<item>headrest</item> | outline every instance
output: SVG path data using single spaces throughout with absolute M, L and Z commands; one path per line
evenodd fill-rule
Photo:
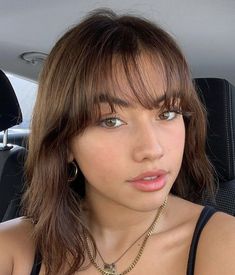
M 206 148 L 208 156 L 214 166 L 218 176 L 219 181 L 222 183 L 228 181 L 235 179 L 235 87 L 230 83 L 224 79 L 210 78 L 197 78 L 195 81 L 195 86 L 198 93 L 207 110 L 207 121 L 208 125 L 207 130 L 207 148 Z
M 12 86 L 10 82 L 4 72 L 0 70 L 0 131 L 5 130 L 13 126 L 20 124 L 22 121 L 22 115 L 20 107 L 16 96 Z

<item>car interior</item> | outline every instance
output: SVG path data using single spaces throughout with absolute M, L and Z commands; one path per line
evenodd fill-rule
M 128 3 L 124 1 L 85 1 L 72 1 L 68 2 L 52 0 L 48 2 L 44 1 L 32 3 L 26 0 L 20 1 L 15 0 L 10 2 L 0 0 L 1 7 L 0 15 L 0 115 L 0 222 L 8 220 L 20 215 L 20 202 L 24 187 L 24 165 L 27 152 L 27 140 L 29 132 L 19 132 L 9 135 L 8 130 L 12 127 L 21 123 L 23 119 L 20 105 L 12 85 L 6 74 L 11 73 L 37 82 L 43 62 L 57 38 L 72 25 L 77 22 L 90 11 L 96 8 L 105 7 L 111 8 L 118 12 L 125 13 L 129 12 L 151 18 L 165 27 L 176 39 L 182 47 L 192 69 L 192 77 L 199 96 L 207 112 L 207 131 L 206 150 L 215 170 L 215 184 L 217 188 L 216 200 L 214 201 L 209 197 L 203 200 L 201 204 L 208 204 L 235 217 L 235 56 L 234 51 L 235 37 L 231 35 L 234 31 L 235 21 L 235 1 L 210 1 L 177 0 L 173 5 L 171 0 L 159 1 L 150 0 L 142 1 L 133 0 Z M 23 61 L 22 53 L 29 53 Z M 5 24 L 9 24 L 8 31 L 4 28 Z M 18 39 L 20 29 L 22 37 Z M 50 16 L 52 10 L 54 15 Z

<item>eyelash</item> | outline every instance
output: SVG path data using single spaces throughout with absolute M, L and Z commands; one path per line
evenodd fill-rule
M 104 118 L 100 120 L 97 124 L 102 127 L 110 129 L 118 128 L 123 125 L 126 125 L 126 123 L 117 116 L 116 115 L 112 115 L 114 116 Z M 173 109 L 171 110 L 167 110 L 162 112 L 158 115 L 159 119 L 159 120 L 168 121 L 174 120 L 177 116 L 178 115 L 183 113 L 178 109 Z M 109 126 L 106 124 L 105 126 L 105 123 L 112 120 L 116 120 L 116 122 L 118 121 L 121 123 L 117 126 Z M 160 117 L 167 113 L 175 114 L 172 116 L 174 117 L 168 118 Z

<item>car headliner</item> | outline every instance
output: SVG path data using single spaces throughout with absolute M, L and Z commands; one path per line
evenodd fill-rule
M 225 78 L 235 85 L 235 0 L 143 0 L 104 0 L 100 1 L 96 0 L 70 0 L 66 1 L 60 0 L 9 0 L 0 0 L 0 68 L 8 72 L 14 73 L 30 79 L 37 80 L 39 72 L 41 68 L 41 64 L 35 65 L 29 64 L 19 58 L 19 55 L 28 51 L 35 51 L 48 53 L 55 42 L 66 30 L 76 23 L 90 11 L 96 8 L 105 7 L 111 8 L 120 13 L 130 13 L 147 17 L 164 27 L 168 32 L 172 34 L 180 45 L 187 58 L 190 65 L 193 77 L 214 77 Z

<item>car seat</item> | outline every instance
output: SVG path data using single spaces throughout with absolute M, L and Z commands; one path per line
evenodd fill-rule
M 20 107 L 16 96 L 12 86 L 10 82 L 4 72 L 0 70 L 0 131 L 4 131 L 3 139 L 3 143 L 0 143 L 0 222 L 6 219 L 9 219 L 18 216 L 20 198 L 23 187 L 23 173 L 24 160 L 26 153 L 26 148 L 16 145 L 11 145 L 7 144 L 8 129 L 13 126 L 20 124 L 22 121 L 22 115 Z
M 214 202 L 209 198 L 203 203 L 209 204 L 220 210 L 228 213 L 234 216 L 235 214 L 235 87 L 230 83 L 224 79 L 212 78 L 198 78 L 194 80 L 196 89 L 207 111 L 207 133 L 206 150 L 209 158 L 215 169 L 217 176 L 215 180 L 217 184 L 217 194 Z

